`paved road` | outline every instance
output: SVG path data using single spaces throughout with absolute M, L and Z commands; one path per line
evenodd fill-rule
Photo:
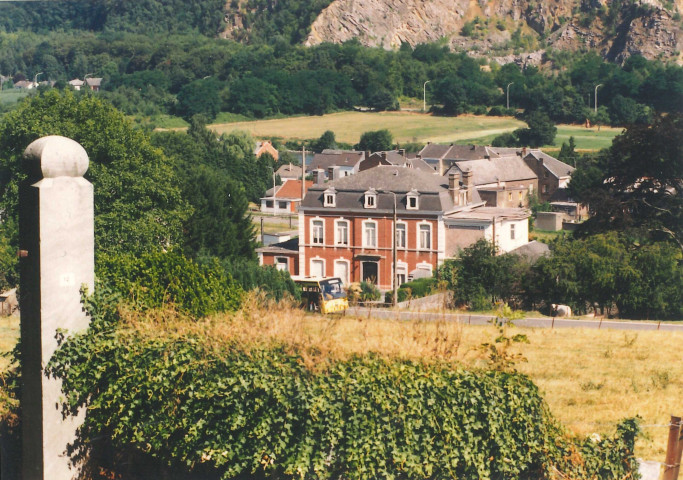
M 653 322 L 641 322 L 606 320 L 581 320 L 558 318 L 526 318 L 514 320 L 514 324 L 519 327 L 554 328 L 582 328 L 605 329 L 636 331 L 656 330 L 665 331 L 676 331 L 683 332 L 683 324 L 673 324 Z M 373 318 L 382 318 L 406 320 L 422 320 L 433 321 L 442 320 L 474 325 L 485 325 L 495 317 L 488 315 L 420 312 L 400 311 L 381 308 L 351 307 L 348 313 L 355 315 Z

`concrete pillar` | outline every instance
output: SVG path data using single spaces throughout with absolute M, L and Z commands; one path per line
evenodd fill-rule
M 88 167 L 88 156 L 82 146 L 70 139 L 57 136 L 48 136 L 37 140 L 28 146 L 24 154 L 24 170 L 29 177 L 20 185 L 20 285 L 22 380 L 22 464 L 23 480 L 68 480 L 77 476 L 77 469 L 69 464 L 69 459 L 65 454 L 66 446 L 75 439 L 75 432 L 82 418 L 63 418 L 60 403 L 62 398 L 60 381 L 45 377 L 44 368 L 57 347 L 55 333 L 57 329 L 64 329 L 71 333 L 86 329 L 89 322 L 80 302 L 82 284 L 92 293 L 94 286 L 94 221 L 93 186 L 82 177 Z

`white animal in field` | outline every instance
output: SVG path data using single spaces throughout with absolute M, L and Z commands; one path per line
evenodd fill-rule
M 562 317 L 568 317 L 572 316 L 572 312 L 570 307 L 566 305 L 556 304 L 551 304 L 551 311 L 553 315 L 553 316 Z

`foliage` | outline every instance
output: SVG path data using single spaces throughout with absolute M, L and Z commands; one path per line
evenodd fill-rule
M 337 149 L 337 144 L 334 132 L 329 130 L 327 130 L 322 134 L 320 138 L 312 142 L 310 148 L 315 152 L 319 153 L 326 149 Z
M 84 147 L 90 159 L 90 165 L 85 177 L 93 183 L 95 192 L 95 239 L 98 252 L 108 253 L 148 251 L 180 244 L 182 237 L 182 225 L 191 210 L 181 196 L 179 182 L 168 159 L 150 144 L 148 137 L 108 103 L 96 97 L 52 90 L 21 103 L 18 109 L 6 115 L 0 123 L 0 207 L 3 219 L 17 219 L 18 184 L 25 176 L 20 167 L 21 154 L 31 142 L 45 135 L 61 135 L 74 139 Z
M 414 298 L 421 298 L 435 293 L 438 287 L 439 281 L 436 277 L 427 277 L 425 278 L 420 278 L 401 284 L 397 291 L 397 299 L 399 303 Z M 393 296 L 393 291 L 390 291 L 385 294 L 385 303 L 391 303 Z
M 554 478 L 557 469 L 571 477 L 616 479 L 634 473 L 633 444 L 638 429 L 635 422 L 623 424 L 615 436 L 593 444 L 567 438 L 548 412 L 536 386 L 524 376 L 506 372 L 461 370 L 445 362 L 423 363 L 382 358 L 372 355 L 325 361 L 312 370 L 306 366 L 301 349 L 279 344 L 227 342 L 218 344 L 197 333 L 142 334 L 134 328 L 114 328 L 119 322 L 117 310 L 90 300 L 88 307 L 94 317 L 88 332 L 66 338 L 46 369 L 49 375 L 62 379 L 66 413 L 73 414 L 87 406 L 87 413 L 72 454 L 91 457 L 91 467 L 115 472 L 123 465 L 143 476 L 214 478 L 508 478 L 523 479 Z
M 361 135 L 360 141 L 356 146 L 357 150 L 374 152 L 381 151 L 390 151 L 393 147 L 393 136 L 386 128 L 381 130 L 365 132 Z
M 540 147 L 546 145 L 553 145 L 557 129 L 552 122 L 548 115 L 540 111 L 534 111 L 525 117 L 525 121 L 528 125 L 528 128 L 515 130 L 514 134 L 518 137 L 520 146 L 529 146 L 533 148 Z
M 359 300 L 362 302 L 378 301 L 381 297 L 381 293 L 379 289 L 376 285 L 368 281 L 364 281 L 360 283 Z
M 615 139 L 606 157 L 601 179 L 595 183 L 590 191 L 585 191 L 583 197 L 588 203 L 592 217 L 582 227 L 583 233 L 615 230 L 621 231 L 634 230 L 646 231 L 654 239 L 667 239 L 674 242 L 683 250 L 683 155 L 683 144 L 680 140 L 683 135 L 683 114 L 671 114 L 666 116 L 658 116 L 652 125 L 633 125 Z
M 177 252 L 173 251 L 146 253 L 138 256 L 130 255 L 100 255 L 97 264 L 97 276 L 101 279 L 115 292 L 138 308 L 146 310 L 171 306 L 194 316 L 204 316 L 219 312 L 237 309 L 241 304 L 243 291 L 216 261 L 201 265 Z
M 188 121 L 195 115 L 200 114 L 205 115 L 208 120 L 213 120 L 220 111 L 219 84 L 214 78 L 197 80 L 182 87 L 178 93 L 176 110 L 179 115 Z
M 274 267 L 270 266 L 260 266 L 257 261 L 237 258 L 223 261 L 222 265 L 227 273 L 246 291 L 250 291 L 257 288 L 262 291 L 269 297 L 278 301 L 288 296 L 296 301 L 300 299 L 301 294 L 300 290 L 291 278 L 288 272 L 278 270 Z

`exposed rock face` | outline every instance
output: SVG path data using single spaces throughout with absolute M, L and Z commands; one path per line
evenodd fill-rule
M 674 20 L 674 11 L 683 11 L 683 0 L 676 0 L 672 9 L 666 10 L 659 0 L 645 0 L 622 7 L 617 17 L 616 24 L 612 29 L 605 28 L 597 11 L 609 12 L 611 0 L 552 0 L 546 1 L 524 0 L 335 0 L 313 23 L 306 44 L 313 45 L 325 42 L 341 43 L 356 37 L 363 45 L 395 49 L 405 42 L 412 45 L 446 39 L 451 46 L 483 52 L 496 45 L 503 45 L 510 40 L 510 33 L 519 27 L 539 35 L 549 35 L 547 42 L 552 48 L 577 50 L 590 48 L 599 50 L 604 57 L 617 62 L 622 62 L 634 53 L 650 58 L 674 59 L 682 48 L 681 19 Z M 479 16 L 482 22 L 489 20 L 487 27 L 475 36 L 464 37 L 461 33 L 464 25 Z M 585 22 L 591 14 L 594 22 Z M 584 15 L 581 23 L 577 13 Z

